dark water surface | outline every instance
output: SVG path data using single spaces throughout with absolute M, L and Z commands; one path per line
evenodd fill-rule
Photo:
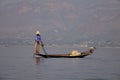
M 33 58 L 34 47 L 28 46 L 15 46 L 11 47 L 7 46 L 9 47 L 0 47 L 0 80 L 120 80 L 120 49 L 118 48 L 97 48 L 97 50 L 91 55 L 81 59 L 82 58 L 72 58 L 74 59 L 68 58 L 54 58 L 44 59 L 46 58 L 37 59 Z M 73 49 L 86 50 L 79 47 L 67 47 L 63 46 L 65 47 L 48 47 L 47 50 L 50 53 L 62 53 L 67 52 Z

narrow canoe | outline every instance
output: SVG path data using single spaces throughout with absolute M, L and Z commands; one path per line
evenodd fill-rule
M 92 48 L 90 47 L 91 48 L 86 51 L 80 53 L 82 54 L 78 55 L 73 55 L 75 56 L 71 55 L 69 54 L 71 53 L 67 54 L 46 54 L 48 55 L 42 54 L 38 54 L 36 55 L 41 57 L 48 58 L 84 58 L 85 56 L 89 56 L 90 55 L 94 52 L 95 48 L 93 46 Z

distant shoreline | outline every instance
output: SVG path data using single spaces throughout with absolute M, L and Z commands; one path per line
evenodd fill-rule
M 73 44 L 68 44 L 62 45 L 58 45 L 52 44 L 54 45 L 45 45 L 45 47 L 75 47 L 86 48 L 90 47 L 103 48 L 120 48 L 119 46 L 112 46 L 114 47 L 110 46 L 84 46 Z M 34 45 L 0 45 L 0 47 L 34 47 Z

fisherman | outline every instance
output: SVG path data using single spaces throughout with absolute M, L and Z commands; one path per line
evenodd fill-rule
M 35 54 L 40 54 L 40 47 L 42 42 L 40 32 L 38 31 L 36 31 L 35 42 Z

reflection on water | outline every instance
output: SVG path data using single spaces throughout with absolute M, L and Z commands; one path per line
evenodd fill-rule
M 40 62 L 40 58 L 35 58 L 36 65 L 37 64 L 41 63 Z
M 33 53 L 32 51 L 33 47 L 1 47 L 0 50 L 2 54 L 0 54 L 0 80 L 57 80 L 55 79 L 60 80 L 120 80 L 120 75 L 119 71 L 120 65 L 120 53 L 119 55 L 120 49 L 112 48 L 97 48 L 95 52 L 91 55 L 84 58 L 44 58 L 33 58 Z M 54 47 L 50 49 L 48 47 L 48 50 L 50 50 L 55 53 L 54 48 L 56 51 L 57 52 L 62 52 L 63 48 L 64 47 L 58 49 L 55 47 Z M 69 50 L 72 47 L 68 48 L 66 47 L 65 49 Z M 77 47 L 73 48 L 76 49 L 76 48 Z
M 84 79 L 87 80 L 107 80 L 105 79 L 100 78 L 94 79 L 94 78 L 92 79 Z

